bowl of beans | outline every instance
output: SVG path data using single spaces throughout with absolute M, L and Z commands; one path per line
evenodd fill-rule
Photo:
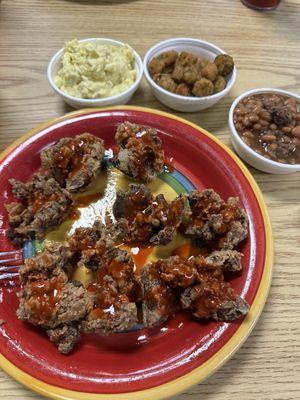
M 193 112 L 203 110 L 215 104 L 225 96 L 226 96 L 233 86 L 236 79 L 236 68 L 232 57 L 216 46 L 211 43 L 201 40 L 190 38 L 174 38 L 160 42 L 149 49 L 144 58 L 143 65 L 145 78 L 146 78 L 155 97 L 163 104 L 175 110 L 185 112 Z
M 231 106 L 229 114 L 229 125 L 231 132 L 231 140 L 234 148 L 240 157 L 253 167 L 268 173 L 283 174 L 300 171 L 300 96 L 284 90 L 276 89 L 263 88 L 249 91 L 243 94 L 236 99 Z

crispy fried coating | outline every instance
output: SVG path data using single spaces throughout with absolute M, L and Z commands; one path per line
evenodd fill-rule
M 219 249 L 232 249 L 248 236 L 248 219 L 246 213 L 240 206 L 238 198 L 231 198 L 225 203 L 218 194 L 211 189 L 206 189 L 201 192 L 197 191 L 191 192 L 188 197 L 190 209 L 185 216 L 185 221 L 183 225 L 183 229 L 186 235 L 194 238 L 201 239 L 208 243 L 212 243 L 216 242 Z
M 197 64 L 193 64 L 193 65 L 185 67 L 184 66 L 183 72 L 182 79 L 186 84 L 191 86 L 192 85 L 198 80 L 201 78 L 201 74 L 199 69 L 199 65 Z
M 205 58 L 199 57 L 191 53 L 184 51 L 178 54 L 171 51 L 163 53 L 152 59 L 148 65 L 149 72 L 153 80 L 160 86 L 169 92 L 184 96 L 190 96 L 201 97 L 208 96 L 221 91 L 225 88 L 230 74 L 234 67 L 233 58 L 225 54 L 217 56 L 213 62 Z
M 167 244 L 174 238 L 181 223 L 185 207 L 185 198 L 181 195 L 171 202 L 167 202 L 162 194 L 159 195 L 154 198 L 148 189 L 143 185 L 130 185 L 128 191 L 119 190 L 113 208 L 114 215 L 117 220 L 115 227 L 115 232 L 120 238 L 126 242 L 131 243 Z
M 214 64 L 210 62 L 201 70 L 201 73 L 202 77 L 207 79 L 213 82 L 215 81 L 218 75 L 218 69 L 215 64 Z
M 210 280 L 202 282 L 194 286 L 188 287 L 183 293 L 181 297 L 182 308 L 191 310 L 194 316 L 198 318 L 205 318 L 203 319 L 211 318 L 218 321 L 232 321 L 248 313 L 249 307 L 245 300 L 239 297 L 227 282 L 222 281 L 215 279 L 210 279 Z
M 165 64 L 163 60 L 157 58 L 153 58 L 148 65 L 148 68 L 150 72 L 152 75 L 161 74 L 165 67 Z
M 21 202 L 14 202 L 5 205 L 8 215 L 9 223 L 11 227 L 8 232 L 8 238 L 16 245 L 20 245 L 26 240 L 34 238 L 42 239 L 46 233 L 53 229 L 69 217 L 72 210 L 73 201 L 70 195 L 66 190 L 61 188 L 55 179 L 44 173 L 39 172 L 33 175 L 31 181 L 24 183 L 14 179 L 10 179 L 14 196 Z
M 178 85 L 176 89 L 176 94 L 183 96 L 189 96 L 191 95 L 191 91 L 188 85 L 184 83 L 182 83 Z
M 100 173 L 105 150 L 103 140 L 88 133 L 84 133 L 73 138 L 64 138 L 60 140 L 55 144 L 46 149 L 41 152 L 41 157 L 42 167 L 50 173 L 57 181 L 61 186 L 66 188 L 69 192 L 75 192 L 83 190 L 86 186 L 90 184 L 95 177 Z
M 53 342 L 57 347 L 60 353 L 65 354 L 70 353 L 73 349 L 75 344 L 80 340 L 81 336 L 79 327 L 77 323 L 72 323 L 70 324 L 64 324 L 55 328 L 46 330 L 46 332 L 51 342 Z
M 219 75 L 214 82 L 214 93 L 218 93 L 225 89 L 227 83 L 226 82 L 225 78 Z
M 127 251 L 114 247 L 110 237 L 106 235 L 106 231 L 101 222 L 97 221 L 92 228 L 78 228 L 65 244 L 55 244 L 48 246 L 34 258 L 25 260 L 25 264 L 20 270 L 20 278 L 24 286 L 19 295 L 20 301 L 17 313 L 18 318 L 46 329 L 49 337 L 62 353 L 69 353 L 80 338 L 81 332 L 89 332 L 100 331 L 105 333 L 129 329 L 137 322 L 137 310 L 135 302 L 141 301 L 142 295 L 142 287 L 140 281 L 134 273 L 135 268 L 131 256 Z M 85 289 L 80 282 L 72 280 L 72 273 L 76 267 L 81 265 L 93 269 L 96 279 Z
M 85 319 L 81 321 L 81 328 L 84 332 L 101 331 L 104 333 L 120 330 L 129 329 L 133 324 L 137 322 L 137 313 L 135 302 L 140 301 L 142 294 L 141 284 L 134 272 L 135 268 L 130 254 L 126 251 L 115 247 L 104 226 L 100 222 L 96 222 L 92 228 L 78 228 L 69 240 L 73 250 L 82 252 L 77 266 L 83 266 L 92 270 L 95 274 L 95 279 L 87 288 L 88 293 L 93 297 L 93 307 L 90 311 Z M 83 247 L 80 239 L 84 234 L 87 229 L 94 229 L 88 233 L 91 239 L 85 242 Z
M 124 122 L 118 126 L 115 137 L 117 143 L 119 147 L 119 151 L 115 159 L 116 166 L 125 174 L 138 181 L 145 182 L 149 182 L 153 180 L 162 172 L 164 164 L 164 152 L 162 148 L 162 143 L 155 129 L 144 126 L 133 124 L 128 122 Z
M 149 70 L 151 75 L 160 74 L 169 67 L 171 67 L 175 62 L 177 58 L 178 54 L 176 51 L 171 50 L 171 51 L 164 52 L 159 55 L 155 57 L 149 62 L 148 67 Z
M 117 248 L 113 248 L 108 250 L 102 255 L 102 259 L 99 258 L 96 281 L 91 283 L 86 290 L 93 296 L 93 308 L 81 324 L 82 330 L 88 332 L 100 331 L 104 333 L 127 330 L 137 323 L 137 308 L 135 302 L 140 300 L 141 294 L 141 286 L 139 281 L 134 274 L 134 265 L 131 257 L 128 252 Z
M 195 82 L 193 87 L 192 92 L 196 97 L 210 96 L 213 92 L 214 87 L 212 82 L 209 80 L 205 78 L 201 78 Z
M 191 66 L 192 65 L 197 63 L 198 59 L 196 55 L 184 51 L 180 53 L 175 63 L 175 67 L 176 65 L 180 65 L 183 67 Z
M 143 322 L 144 326 L 149 328 L 152 327 L 157 326 L 163 323 L 171 316 L 175 314 L 179 307 L 178 296 L 170 286 L 160 278 L 160 276 L 155 264 L 146 264 L 141 271 L 141 280 L 144 291 L 144 299 L 142 305 Z
M 157 56 L 157 60 L 158 59 L 164 62 L 165 66 L 170 66 L 174 64 L 178 56 L 178 54 L 176 51 L 172 50 L 164 52 Z
M 219 55 L 215 58 L 214 63 L 216 66 L 220 75 L 225 77 L 232 73 L 234 66 L 234 62 L 231 56 L 230 56 L 226 54 L 222 54 L 220 55 Z
M 159 73 L 161 74 L 156 74 L 153 76 L 153 80 L 160 86 L 164 89 L 171 92 L 176 92 L 177 85 L 173 79 L 172 75 L 167 73 Z
M 30 322 L 31 324 L 40 326 L 44 328 L 55 328 L 63 324 L 68 324 L 85 317 L 92 306 L 91 298 L 82 286 L 72 282 L 66 282 L 62 276 L 48 278 L 44 279 L 41 277 L 34 281 L 28 281 L 24 287 L 20 294 L 20 303 L 17 311 L 17 315 L 19 319 Z
M 47 279 L 51 277 L 59 277 L 62 282 L 67 282 L 72 271 L 73 267 L 73 255 L 71 250 L 68 246 L 61 243 L 53 243 L 53 244 L 46 246 L 44 250 L 35 256 L 37 257 L 25 259 L 24 263 L 19 270 L 20 281 L 24 285 L 28 282 L 32 282 L 41 279 Z
M 81 323 L 81 331 L 87 333 L 95 332 L 108 333 L 128 330 L 137 323 L 137 308 L 135 302 L 130 302 L 127 296 L 119 294 L 117 290 L 114 286 L 109 277 L 106 277 L 103 287 L 101 284 L 94 284 L 92 292 L 90 286 L 88 289 L 92 294 L 93 298 L 93 309 L 89 312 L 87 316 Z
M 14 179 L 10 180 L 13 194 L 19 201 L 5 205 L 8 212 L 9 223 L 11 227 L 8 231 L 8 237 L 14 245 L 21 245 L 25 240 L 29 240 L 34 238 L 41 239 L 50 231 L 68 219 L 73 210 L 74 203 L 70 193 L 82 190 L 93 180 L 100 171 L 105 149 L 102 140 L 88 133 L 84 133 L 74 138 L 64 138 L 41 152 L 41 159 L 42 167 L 27 184 Z
M 82 252 L 86 250 L 93 249 L 98 242 L 104 241 L 107 247 L 112 247 L 112 241 L 107 232 L 105 225 L 99 220 L 95 220 L 94 224 L 90 227 L 82 228 L 77 228 L 73 234 L 68 238 L 68 243 L 72 252 Z
M 155 326 L 165 321 L 176 312 L 179 303 L 181 302 L 181 306 L 192 311 L 194 316 L 201 318 L 210 318 L 229 321 L 237 318 L 247 312 L 248 308 L 248 304 L 236 294 L 229 284 L 224 281 L 224 272 L 240 270 L 241 268 L 240 260 L 241 256 L 238 252 L 230 250 L 223 250 L 212 253 L 209 257 L 198 256 L 187 259 L 177 256 L 173 256 L 148 264 L 142 269 L 141 280 L 144 286 L 143 315 L 144 324 L 149 327 Z

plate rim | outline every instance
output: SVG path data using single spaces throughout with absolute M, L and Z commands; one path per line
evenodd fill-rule
M 65 400 L 161 400 L 180 393 L 190 387 L 205 380 L 220 368 L 243 344 L 251 333 L 261 314 L 268 296 L 271 284 L 274 265 L 274 250 L 273 235 L 268 211 L 261 192 L 251 173 L 241 160 L 235 155 L 231 149 L 212 134 L 203 128 L 185 119 L 166 112 L 146 107 L 120 105 L 110 107 L 92 108 L 74 111 L 40 124 L 15 140 L 0 155 L 0 161 L 19 145 L 35 134 L 51 126 L 77 116 L 99 112 L 128 110 L 145 112 L 166 117 L 190 126 L 211 139 L 227 153 L 235 162 L 245 177 L 252 189 L 259 206 L 262 215 L 266 240 L 265 259 L 263 273 L 254 299 L 249 312 L 235 333 L 222 348 L 203 364 L 195 369 L 180 377 L 163 384 L 147 389 L 131 392 L 111 394 L 91 393 L 67 389 L 48 384 L 26 373 L 0 354 L 0 367 L 10 376 L 30 389 L 49 398 Z

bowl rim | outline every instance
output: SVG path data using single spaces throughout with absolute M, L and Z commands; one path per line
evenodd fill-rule
M 156 49 L 162 45 L 167 44 L 180 44 L 180 42 L 188 42 L 192 44 L 198 45 L 198 47 L 203 47 L 201 46 L 206 45 L 217 51 L 220 54 L 227 54 L 224 50 L 210 42 L 204 40 L 186 37 L 182 37 L 178 38 L 173 38 L 158 42 L 149 49 L 146 53 L 143 60 L 143 68 L 146 79 L 150 85 L 155 87 L 159 91 L 175 99 L 180 100 L 185 100 L 189 102 L 196 102 L 220 98 L 225 95 L 230 91 L 234 84 L 236 80 L 237 71 L 235 64 L 230 79 L 227 83 L 226 87 L 221 91 L 217 93 L 207 96 L 199 97 L 185 96 L 176 94 L 168 91 L 163 88 L 157 84 L 152 78 L 149 73 L 148 69 L 148 65 L 151 52 Z
M 57 87 L 57 86 L 52 78 L 52 73 L 54 64 L 57 60 L 61 58 L 64 50 L 64 46 L 60 49 L 53 55 L 48 64 L 47 71 L 47 77 L 49 82 L 51 86 L 58 94 L 67 99 L 78 103 L 96 105 L 100 102 L 106 102 L 109 100 L 113 101 L 117 99 L 122 96 L 129 94 L 135 91 L 139 85 L 143 75 L 143 64 L 142 60 L 140 56 L 137 52 L 132 46 L 128 44 L 115 39 L 105 38 L 100 37 L 98 38 L 87 38 L 78 40 L 78 42 L 94 42 L 98 41 L 105 42 L 116 45 L 120 47 L 125 45 L 129 46 L 132 50 L 135 58 L 135 62 L 138 66 L 138 71 L 136 67 L 137 76 L 135 80 L 132 85 L 125 90 L 112 96 L 106 97 L 89 99 L 78 97 L 73 96 L 68 94 Z
M 283 89 L 271 88 L 255 88 L 257 89 L 252 89 L 243 93 L 235 99 L 230 108 L 229 113 L 228 122 L 231 134 L 237 141 L 240 146 L 248 153 L 267 165 L 271 167 L 281 168 L 283 170 L 300 171 L 300 164 L 290 164 L 282 163 L 272 160 L 266 158 L 259 154 L 244 142 L 241 138 L 236 129 L 234 125 L 233 118 L 233 113 L 237 105 L 241 100 L 250 95 L 264 93 L 275 93 L 285 95 L 289 97 L 295 98 L 300 103 L 300 96 L 294 93 L 287 91 Z

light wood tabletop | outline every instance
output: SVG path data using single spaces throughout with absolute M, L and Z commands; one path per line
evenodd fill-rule
M 238 0 L 135 0 L 114 0 L 108 1 L 90 0 L 3 0 L 0 7 L 0 146 L 2 150 L 15 139 L 38 124 L 71 111 L 51 89 L 46 78 L 46 68 L 51 57 L 69 38 L 104 37 L 115 38 L 130 44 L 143 56 L 148 48 L 157 42 L 170 37 L 192 37 L 207 40 L 224 49 L 235 58 L 238 74 L 237 81 L 230 95 L 209 110 L 191 114 L 177 114 L 205 128 L 230 146 L 227 122 L 229 108 L 234 98 L 244 91 L 258 87 L 278 87 L 300 94 L 300 0 L 283 0 L 277 11 L 270 13 L 258 13 L 247 8 Z M 271 291 L 263 313 L 251 336 L 233 358 L 209 379 L 178 396 L 176 400 L 198 399 L 209 400 L 289 400 L 300 399 L 300 262 L 300 173 L 282 176 L 265 174 L 250 167 L 251 172 L 262 190 L 270 215 L 275 238 L 276 262 Z M 23 400 L 43 398 L 16 382 L 4 373 L 0 371 L 0 396 L 2 400 L 18 399 Z M 130 103 L 168 111 L 153 96 L 144 80 Z

